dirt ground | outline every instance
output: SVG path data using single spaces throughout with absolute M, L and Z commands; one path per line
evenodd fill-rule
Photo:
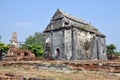
M 24 66 L 24 67 L 19 64 L 16 66 L 1 66 L 0 64 L 0 77 L 4 76 L 2 75 L 4 74 L 8 73 L 6 74 L 22 75 L 28 80 L 29 77 L 33 77 L 42 78 L 44 80 L 44 79 L 53 80 L 120 80 L 120 73 L 118 72 L 119 73 L 115 73 L 100 71 L 89 71 L 85 70 L 73 71 L 63 71 L 63 72 L 51 70 L 44 70 L 40 69 L 30 68 L 28 66 Z M 4 78 L 4 79 L 5 80 L 13 80 L 13 79 L 9 79 L 5 78 L 7 79 Z M 18 79 L 14 79 L 15 80 L 19 80 Z M 2 78 L 0 80 L 2 80 L 3 80 Z

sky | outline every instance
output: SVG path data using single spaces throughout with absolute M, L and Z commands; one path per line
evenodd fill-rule
M 117 47 L 117 51 L 120 51 L 120 27 L 120 0 L 0 0 L 0 36 L 2 36 L 1 41 L 7 44 L 9 44 L 10 43 L 9 39 L 10 41 L 13 32 L 16 32 L 18 37 L 18 41 L 23 42 L 24 42 L 27 37 L 29 37 L 29 35 L 33 35 L 36 32 L 43 32 L 47 26 L 50 21 L 50 20 L 58 8 L 64 12 L 71 14 L 73 16 L 80 18 L 86 22 L 90 23 L 100 30 L 99 31 L 106 35 L 106 44 L 113 44 Z

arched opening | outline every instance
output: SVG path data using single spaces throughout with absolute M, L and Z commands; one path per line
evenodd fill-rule
M 56 57 L 57 59 L 60 55 L 60 49 L 58 47 L 56 50 Z
M 24 56 L 28 56 L 28 53 L 26 52 L 25 51 Z

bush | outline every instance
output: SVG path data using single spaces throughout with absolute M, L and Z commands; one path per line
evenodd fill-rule
M 29 46 L 28 44 L 28 50 L 30 50 L 34 53 L 36 57 L 40 57 L 43 56 L 44 51 L 42 47 L 38 45 L 34 44 L 30 44 Z
M 9 45 L 7 45 L 4 43 L 0 42 L 0 50 L 5 53 L 7 53 L 8 49 L 9 49 Z
M 115 52 L 116 57 L 117 56 L 120 56 L 120 52 Z

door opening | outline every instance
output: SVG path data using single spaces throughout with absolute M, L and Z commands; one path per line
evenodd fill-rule
M 60 49 L 58 47 L 56 50 L 56 57 L 57 59 L 60 55 Z

